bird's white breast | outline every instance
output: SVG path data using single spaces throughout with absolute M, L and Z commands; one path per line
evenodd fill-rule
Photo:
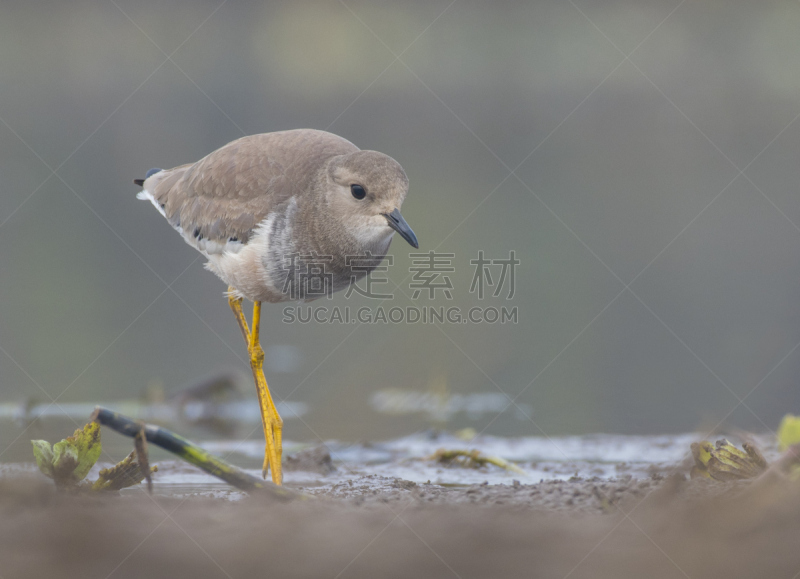
M 237 297 L 245 297 L 252 301 L 276 302 L 286 300 L 287 296 L 283 294 L 283 281 L 280 270 L 284 267 L 283 262 L 273 263 L 271 256 L 277 255 L 281 256 L 291 254 L 294 250 L 292 238 L 294 218 L 297 208 L 296 198 L 292 197 L 289 202 L 282 210 L 270 212 L 252 232 L 246 245 L 239 243 L 239 247 L 236 251 L 224 250 L 218 253 L 208 253 L 209 261 L 206 265 L 207 269 L 214 272 L 224 281 L 236 289 Z

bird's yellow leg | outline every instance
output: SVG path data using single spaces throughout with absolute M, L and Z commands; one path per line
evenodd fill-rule
M 237 319 L 247 344 L 250 357 L 250 361 L 258 396 L 266 445 L 262 472 L 264 479 L 271 466 L 272 479 L 274 483 L 280 485 L 282 481 L 282 430 L 283 422 L 278 413 L 270 393 L 263 371 L 263 365 L 264 353 L 259 341 L 260 316 L 261 302 L 254 302 L 252 333 L 248 327 L 241 305 L 242 299 L 229 297 L 229 304 Z
M 242 298 L 237 298 L 233 296 L 235 291 L 233 287 L 229 287 L 228 298 L 229 305 L 231 309 L 236 317 L 244 338 L 246 344 L 249 348 L 251 338 L 250 337 L 250 333 L 245 316 L 242 310 Z
M 261 302 L 256 301 L 253 308 L 252 329 L 249 347 L 251 358 L 251 364 L 258 392 L 266 441 L 265 456 L 262 473 L 265 479 L 268 466 L 272 467 L 272 481 L 280 486 L 282 482 L 282 430 L 283 422 L 277 411 L 269 390 L 263 371 L 263 365 L 264 353 L 259 341 Z

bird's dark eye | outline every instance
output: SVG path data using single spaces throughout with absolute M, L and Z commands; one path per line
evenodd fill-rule
M 366 192 L 362 185 L 356 184 L 351 184 L 351 192 L 354 198 L 359 200 L 364 199 L 365 195 L 366 197 Z

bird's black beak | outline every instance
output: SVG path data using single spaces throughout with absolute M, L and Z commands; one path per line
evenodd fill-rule
M 395 209 L 390 213 L 383 215 L 387 220 L 390 227 L 396 231 L 412 246 L 417 249 L 419 248 L 418 240 L 415 234 L 403 217 L 398 209 Z

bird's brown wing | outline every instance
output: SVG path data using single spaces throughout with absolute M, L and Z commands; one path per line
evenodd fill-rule
M 207 239 L 223 243 L 230 240 L 246 243 L 257 225 L 294 195 L 301 197 L 311 185 L 319 170 L 329 157 L 358 151 L 357 147 L 348 141 L 330 133 L 308 129 L 302 129 L 243 137 L 224 146 L 195 163 L 156 173 L 146 180 L 143 186 L 174 227 L 180 227 L 187 238 Z

